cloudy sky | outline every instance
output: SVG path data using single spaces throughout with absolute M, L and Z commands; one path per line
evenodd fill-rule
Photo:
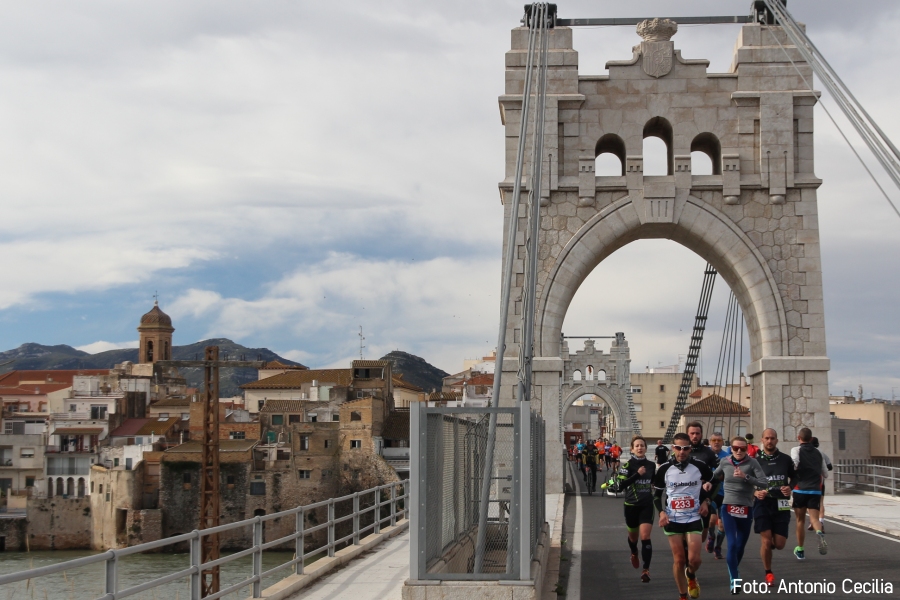
M 311 366 L 344 365 L 359 352 L 358 327 L 363 326 L 367 358 L 400 348 L 450 371 L 493 348 L 498 308 L 502 215 L 496 183 L 503 177 L 503 135 L 496 97 L 503 92 L 504 54 L 522 11 L 522 1 L 257 2 L 213 1 L 95 2 L 4 2 L 0 30 L 0 198 L 0 245 L 6 274 L 0 292 L 0 350 L 31 342 L 74 345 L 91 351 L 135 345 L 137 321 L 158 291 L 161 305 L 176 320 L 176 344 L 226 336 L 249 346 L 263 346 Z M 817 174 L 826 180 L 819 195 L 832 391 L 839 392 L 859 385 L 880 396 L 900 395 L 899 222 L 819 108 L 817 114 Z M 686 349 L 702 277 L 703 260 L 671 242 L 655 241 L 629 245 L 596 269 L 576 298 L 566 322 L 567 335 L 627 332 L 636 368 L 673 363 Z M 900 5 L 893 1 L 791 0 L 789 7 L 882 127 L 900 141 L 896 32 L 900 27 Z M 575 0 L 559 3 L 561 17 L 745 14 L 747 0 L 602 2 Z M 631 28 L 590 28 L 574 33 L 582 73 L 603 74 L 605 61 L 628 58 L 639 39 Z M 728 70 L 737 26 L 682 27 L 675 39 L 685 58 L 709 58 L 712 72 Z M 716 321 L 707 346 L 707 373 L 719 347 Z M 713 314 L 721 322 L 727 290 L 720 280 Z

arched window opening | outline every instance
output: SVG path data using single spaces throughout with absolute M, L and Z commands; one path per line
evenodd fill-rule
M 54 495 L 54 483 L 52 478 L 48 478 L 48 497 L 53 497 Z
M 63 496 L 65 492 L 64 491 L 64 483 L 63 478 L 57 478 L 56 483 L 56 496 Z
M 73 497 L 75 493 L 75 486 L 73 478 L 68 478 L 66 482 L 66 496 Z
M 597 380 L 600 381 L 605 381 L 607 377 L 607 374 L 605 370 L 601 369 L 602 370 L 597 371 Z
M 586 380 L 591 381 L 595 380 L 594 379 L 594 368 L 591 366 L 587 366 L 586 371 Z
M 80 478 L 78 479 L 77 490 L 77 494 L 78 498 L 83 498 L 85 495 L 85 482 L 84 478 Z
M 595 148 L 595 176 L 625 176 L 625 164 L 626 152 L 624 140 L 615 134 L 605 134 L 598 142 Z
M 582 374 L 580 370 L 575 370 L 573 373 L 573 380 L 576 381 L 581 381 L 582 379 Z
M 147 362 L 153 362 L 153 342 L 149 340 L 147 342 Z
M 691 143 L 692 169 L 692 174 L 701 175 L 707 174 L 720 175 L 722 159 L 721 150 L 721 145 L 717 137 L 713 133 L 705 132 L 696 136 Z M 711 163 L 711 173 L 700 172 L 695 164 L 695 153 L 701 153 L 707 157 Z M 705 166 L 705 160 L 699 164 Z
M 647 122 L 643 131 L 643 171 L 645 176 L 674 175 L 674 154 L 673 147 L 674 141 L 673 128 L 667 120 L 661 117 L 656 117 Z
M 163 360 L 171 360 L 171 358 L 169 354 L 170 350 L 168 341 L 165 341 L 164 343 Z

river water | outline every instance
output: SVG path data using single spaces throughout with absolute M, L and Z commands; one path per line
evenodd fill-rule
M 104 595 L 105 563 L 101 563 L 31 580 L 0 586 L 0 600 L 92 600 Z M 121 558 L 118 565 L 118 591 L 173 573 L 189 567 L 189 554 L 137 554 Z M 0 552 L 0 574 L 7 574 L 95 554 L 89 551 L 37 551 L 33 552 Z M 129 597 L 141 600 L 186 600 L 190 598 L 188 577 Z M 235 560 L 221 567 L 221 590 L 252 575 L 252 555 Z M 292 552 L 268 551 L 263 553 L 263 572 L 293 558 Z M 289 567 L 263 580 L 263 590 L 292 573 Z M 249 586 L 224 597 L 231 599 L 245 599 L 252 595 Z

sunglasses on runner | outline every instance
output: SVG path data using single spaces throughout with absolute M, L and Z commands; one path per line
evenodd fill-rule
M 683 451 L 690 450 L 692 446 L 686 446 L 674 445 L 673 443 L 673 449 L 679 451 Z
M 748 448 L 747 446 L 734 446 L 734 445 L 730 448 L 732 448 L 732 452 L 746 452 Z

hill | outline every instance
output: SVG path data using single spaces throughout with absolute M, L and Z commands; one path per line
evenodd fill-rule
M 46 346 L 34 343 L 26 343 L 15 349 L 0 353 L 0 364 L 15 359 L 13 363 L 0 367 L 0 373 L 16 370 L 100 369 L 112 368 L 116 364 L 126 361 L 138 362 L 138 348 L 110 350 L 92 355 L 67 345 Z M 218 345 L 220 349 L 220 359 L 242 357 L 246 360 L 280 361 L 285 364 L 295 365 L 300 364 L 282 357 L 266 348 L 249 348 L 223 338 L 215 338 L 183 346 L 172 346 L 172 356 L 173 360 L 194 360 L 203 358 L 205 346 Z M 250 368 L 221 368 L 220 373 L 220 397 L 240 395 L 239 385 L 257 380 L 257 370 Z M 190 387 L 201 388 L 203 377 L 202 368 L 181 368 L 181 372 Z
M 441 391 L 443 378 L 450 374 L 426 362 L 423 358 L 397 350 L 389 353 L 381 358 L 381 360 L 390 360 L 393 364 L 392 372 L 402 374 L 405 381 L 420 387 L 427 393 L 434 391 Z

